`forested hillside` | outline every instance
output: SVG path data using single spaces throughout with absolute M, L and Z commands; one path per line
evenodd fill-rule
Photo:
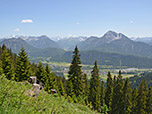
M 152 72 L 145 72 L 139 75 L 135 75 L 134 77 L 129 78 L 130 82 L 131 82 L 131 86 L 134 87 L 138 87 L 143 79 L 144 80 L 147 82 L 148 86 L 148 87 L 152 87 Z
M 99 69 L 96 61 L 94 62 L 94 66 L 91 73 L 91 77 L 89 80 L 86 74 L 82 72 L 81 60 L 78 48 L 76 46 L 74 52 L 73 50 L 73 55 L 71 64 L 69 68 L 68 78 L 67 79 L 59 77 L 52 73 L 48 65 L 43 66 L 41 62 L 37 65 L 33 63 L 31 64 L 26 53 L 24 48 L 21 49 L 17 56 L 16 54 L 12 54 L 10 50 L 4 45 L 0 48 L 0 76 L 2 85 L 0 91 L 0 111 L 3 113 L 21 113 L 22 110 L 28 113 L 53 113 L 70 113 L 94 113 L 90 111 L 90 110 L 83 106 L 80 105 L 85 105 L 92 109 L 92 110 L 97 111 L 104 114 L 108 113 L 109 114 L 150 114 L 152 111 L 152 88 L 150 87 L 148 88 L 145 80 L 142 80 L 138 87 L 132 88 L 130 82 L 127 77 L 125 80 L 122 77 L 121 71 L 119 71 L 119 74 L 113 78 L 112 77 L 110 72 L 108 72 L 107 77 L 107 81 L 105 82 L 100 79 L 99 73 Z M 31 98 L 23 92 L 31 85 L 25 83 L 31 75 L 37 76 L 37 80 L 38 84 L 42 84 L 45 92 L 40 93 L 37 97 Z M 57 96 L 61 96 L 54 100 L 54 98 L 47 94 L 51 94 L 51 89 L 57 89 Z M 79 111 L 73 112 L 74 108 L 70 105 L 68 106 L 64 106 L 70 102 L 78 103 L 79 105 L 74 104 Z M 55 102 L 52 105 L 51 100 Z M 61 104 L 57 108 L 55 106 Z M 23 84 L 23 86 L 18 87 L 18 86 Z M 27 108 L 32 105 L 32 108 Z M 21 94 L 17 94 L 21 92 Z
M 81 59 L 83 64 L 86 64 L 93 65 L 94 61 L 97 60 L 99 65 L 105 65 L 120 66 L 120 65 L 129 67 L 144 68 L 151 68 L 152 66 L 152 59 L 148 58 L 141 57 L 130 55 L 124 55 L 113 53 L 102 52 L 93 50 L 89 51 L 80 51 Z M 71 62 L 72 52 L 69 51 L 64 53 L 60 56 L 55 56 L 51 58 L 50 57 L 50 61 L 65 62 L 71 63 L 69 62 Z

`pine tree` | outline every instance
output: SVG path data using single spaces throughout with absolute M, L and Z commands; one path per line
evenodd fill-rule
M 37 65 L 35 63 L 31 63 L 33 64 L 30 64 L 30 70 L 31 68 L 30 73 L 32 76 L 35 76 L 38 69 Z
M 115 87 L 117 83 L 117 78 L 118 77 L 114 76 L 113 81 L 113 87 Z
M 122 114 L 124 109 L 123 108 L 123 87 L 124 85 L 123 80 L 121 75 L 121 71 L 119 71 L 119 74 L 117 78 L 116 84 L 113 90 L 112 105 L 112 107 L 111 114 Z
M 30 61 L 29 63 L 28 55 L 26 53 L 24 48 L 22 47 L 19 53 L 18 54 L 17 63 L 16 74 L 15 79 L 18 81 L 28 80 L 30 76 Z
M 46 72 L 46 79 L 44 89 L 49 93 L 51 93 L 51 89 L 57 89 L 57 78 L 55 74 L 53 72 L 52 74 L 49 66 L 47 63 L 45 70 Z
M 88 82 L 87 77 L 87 75 L 85 74 L 83 74 L 83 78 L 84 88 L 84 95 L 87 96 L 88 96 L 89 92 Z
M 123 100 L 122 98 L 123 102 L 123 103 L 122 107 L 123 105 L 122 109 L 124 110 L 123 113 L 126 114 L 130 114 L 131 112 L 132 105 L 132 101 L 131 97 L 132 99 L 131 92 L 132 94 L 131 90 L 132 91 L 128 78 L 125 80 L 125 84 L 123 90 Z
M 131 114 L 136 114 L 136 109 L 137 101 L 138 91 L 136 87 L 134 89 L 133 87 L 132 94 L 132 110 Z
M 69 77 L 68 75 L 69 79 L 67 80 L 72 82 L 74 94 L 77 96 L 85 94 L 84 93 L 84 89 L 85 85 L 83 79 L 83 74 L 82 73 L 80 64 L 81 64 L 80 58 L 79 51 L 77 47 L 77 45 L 73 53 L 74 55 L 73 54 L 73 59 L 69 69 Z
M 95 64 L 92 72 L 91 73 L 90 86 L 89 91 L 90 89 L 89 102 L 91 102 L 92 103 L 93 109 L 98 110 L 99 110 L 100 106 L 100 83 L 99 74 L 99 70 L 97 65 L 97 61 L 95 61 Z
M 146 114 L 146 102 L 147 88 L 146 82 L 144 79 L 139 86 L 138 94 L 137 99 L 136 112 L 136 114 Z
M 2 63 L 1 59 L 0 62 L 0 76 L 3 74 Z
M 59 76 L 58 78 L 58 93 L 63 96 L 66 96 L 65 90 L 63 84 L 62 80 Z
M 113 89 L 113 82 L 112 77 L 110 72 L 108 72 L 108 73 L 107 77 L 108 75 L 106 86 L 105 99 L 105 103 L 107 106 L 110 112 L 111 108 L 112 101 Z
M 37 82 L 39 83 L 42 82 L 45 86 L 46 78 L 46 72 L 43 66 L 41 60 L 38 65 L 38 69 L 36 73 L 37 78 Z
M 74 94 L 73 85 L 71 80 L 68 80 L 67 83 L 66 91 L 67 95 L 71 97 L 71 99 Z
M 104 81 L 101 81 L 101 91 L 100 102 L 101 106 L 104 106 L 105 104 L 105 99 L 104 101 L 105 96 L 105 92 Z
M 152 114 L 152 88 L 150 87 L 149 86 L 147 97 L 146 110 L 147 114 Z
M 14 79 L 15 76 L 13 63 L 10 53 L 9 54 L 5 45 L 3 45 L 2 48 L 2 66 L 3 72 L 5 75 L 7 79 Z
M 89 90 L 89 86 L 87 76 L 88 75 L 84 74 L 84 80 L 83 78 L 85 86 L 84 89 L 85 104 L 87 105 L 88 103 Z

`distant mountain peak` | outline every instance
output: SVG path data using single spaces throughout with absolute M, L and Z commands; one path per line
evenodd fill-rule
M 107 43 L 110 43 L 112 41 L 117 40 L 121 38 L 120 36 L 121 36 L 119 32 L 119 34 L 113 31 L 109 31 L 107 32 L 106 32 L 102 38 L 103 39 L 105 39 Z
M 107 32 L 103 35 L 106 36 L 117 36 L 117 33 L 113 31 L 112 32 L 111 30 Z
M 107 43 L 109 43 L 115 40 L 124 39 L 129 39 L 129 38 L 125 36 L 125 35 L 121 33 L 117 33 L 113 31 L 109 31 L 107 32 L 103 35 L 102 39 L 105 39 Z

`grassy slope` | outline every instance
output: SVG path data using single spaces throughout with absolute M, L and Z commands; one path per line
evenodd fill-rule
M 49 114 L 92 114 L 97 113 L 92 111 L 88 108 L 88 107 L 73 103 L 70 103 L 62 97 L 58 97 L 45 93 L 47 92 L 41 91 L 39 95 L 39 96 L 34 98 L 26 95 L 25 92 L 31 88 L 31 85 L 27 83 L 19 83 L 12 81 L 10 81 L 4 78 L 0 78 L 0 114 L 44 114 L 42 113 Z

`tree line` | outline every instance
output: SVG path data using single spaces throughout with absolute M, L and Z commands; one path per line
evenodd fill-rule
M 37 76 L 38 83 L 42 83 L 46 92 L 51 93 L 51 89 L 56 89 L 59 96 L 64 96 L 69 102 L 73 102 L 81 104 L 86 105 L 92 109 L 105 114 L 152 114 L 152 88 L 150 87 L 148 88 L 145 80 L 141 81 L 140 85 L 136 88 L 131 88 L 130 83 L 128 77 L 124 80 L 122 77 L 121 71 L 119 71 L 119 74 L 113 78 L 112 77 L 110 72 L 108 72 L 107 77 L 107 81 L 100 80 L 99 71 L 97 61 L 95 61 L 94 66 L 91 73 L 91 77 L 92 78 L 88 79 L 86 74 L 82 72 L 82 69 L 79 51 L 76 45 L 73 54 L 73 59 L 69 68 L 68 79 L 62 78 L 57 76 L 53 73 L 51 71 L 48 64 L 44 67 L 41 61 L 37 64 L 29 62 L 28 56 L 23 47 L 18 54 L 13 54 L 10 49 L 8 49 L 4 44 L 0 49 L 0 75 L 5 77 L 10 80 L 14 80 L 18 82 L 29 80 L 29 76 L 33 75 Z

